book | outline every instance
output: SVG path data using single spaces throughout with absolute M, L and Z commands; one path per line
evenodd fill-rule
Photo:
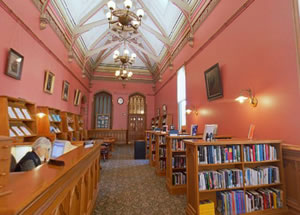
M 25 117 L 21 111 L 20 108 L 15 107 L 14 109 L 19 119 L 25 119 Z
M 25 116 L 25 117 L 27 120 L 31 120 L 32 119 L 27 109 L 26 108 L 22 108 L 22 111 Z
M 13 107 L 8 106 L 8 110 L 9 118 L 13 119 L 17 119 L 17 117 L 14 112 L 12 108 Z
M 197 134 L 198 125 L 197 124 L 193 124 L 192 126 L 191 124 L 191 134 L 192 136 L 196 136 Z
M 11 130 L 13 129 L 9 129 L 9 136 L 12 137 L 16 137 L 16 134 Z
M 206 140 L 206 138 L 208 135 L 209 137 L 211 133 L 214 137 L 217 133 L 218 125 L 216 124 L 206 124 L 204 129 L 203 136 L 203 140 L 207 141 Z
M 12 126 L 11 128 L 15 133 L 16 134 L 18 135 L 16 136 L 25 136 L 23 132 L 16 126 Z
M 20 128 L 26 136 L 30 136 L 31 134 L 28 129 L 24 126 L 20 126 Z
M 254 132 L 255 126 L 254 124 L 251 124 L 249 130 L 248 135 L 248 139 L 251 140 L 253 139 Z

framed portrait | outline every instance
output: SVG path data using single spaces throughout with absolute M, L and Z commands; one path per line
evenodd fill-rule
M 76 106 L 80 105 L 81 95 L 81 91 L 78 89 L 75 90 L 74 99 L 74 105 Z
M 47 71 L 46 70 L 45 75 L 44 90 L 46 93 L 53 94 L 55 79 L 55 74 L 51 73 L 53 72 Z
M 8 56 L 7 69 L 5 74 L 9 76 L 18 80 L 21 80 L 22 69 L 23 65 L 24 57 L 13 49 L 10 49 Z
M 209 101 L 224 97 L 223 96 L 223 91 L 221 78 L 220 73 L 219 65 L 217 64 L 216 64 L 204 72 L 206 73 L 203 74 L 205 75 L 205 79 L 206 87 L 207 97 Z
M 68 101 L 69 97 L 69 93 L 70 83 L 66 81 L 63 81 L 62 96 L 62 100 L 67 101 Z

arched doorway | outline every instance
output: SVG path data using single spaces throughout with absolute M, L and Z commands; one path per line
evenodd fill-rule
M 94 125 L 93 127 L 97 129 L 97 128 L 106 129 L 111 129 L 112 127 L 112 109 L 113 111 L 112 105 L 113 107 L 112 100 L 112 95 L 109 93 L 105 91 L 103 91 L 96 93 L 94 96 L 94 109 L 93 113 Z
M 146 100 L 145 96 L 139 93 L 136 93 L 129 96 L 128 111 L 128 141 L 129 143 L 133 143 L 135 139 L 136 140 L 143 139 L 146 126 Z

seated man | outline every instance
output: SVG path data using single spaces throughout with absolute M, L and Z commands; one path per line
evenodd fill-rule
M 15 170 L 16 172 L 23 171 L 28 171 L 33 169 L 40 165 L 42 165 L 40 164 L 46 160 L 44 159 L 48 160 L 49 158 L 50 153 L 51 149 L 51 143 L 48 139 L 44 137 L 40 137 L 33 143 L 32 150 L 31 152 L 27 152 L 27 154 L 20 160 L 16 166 Z

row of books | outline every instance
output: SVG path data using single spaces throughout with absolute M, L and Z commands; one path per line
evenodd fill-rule
M 166 160 L 161 160 L 159 161 L 160 163 L 160 170 L 162 170 L 162 171 L 166 169 Z
M 8 114 L 10 119 L 16 119 L 27 120 L 31 120 L 32 118 L 30 114 L 27 109 L 28 108 L 22 107 L 14 107 L 8 106 Z
M 199 206 L 200 215 L 215 215 L 215 209 L 214 202 L 210 200 L 201 200 Z
M 260 161 L 277 160 L 277 151 L 275 147 L 271 145 L 267 144 L 258 144 L 256 145 L 244 146 L 244 161 L 247 162 Z
M 58 127 L 54 126 L 50 126 L 50 132 L 53 133 L 60 133 L 61 131 Z
M 234 188 L 238 188 L 243 187 L 243 174 L 242 170 L 238 169 L 222 169 L 224 170 L 212 171 L 203 171 L 198 173 L 199 190 L 210 190 L 215 189 Z
M 166 143 L 166 136 L 159 136 L 159 144 L 161 145 L 165 145 Z
M 187 177 L 186 172 L 175 172 L 173 173 L 172 174 L 172 184 L 175 185 L 182 185 L 186 184 L 186 179 Z
M 163 148 L 159 148 L 159 157 L 166 157 L 166 148 L 165 147 Z
M 216 164 L 225 163 L 240 162 L 241 160 L 241 152 L 240 145 L 233 145 L 231 146 L 199 146 L 198 148 L 198 152 L 199 164 Z
M 27 127 L 23 124 L 19 124 L 21 125 L 14 125 L 10 127 L 9 132 L 9 136 L 12 137 L 21 136 L 21 137 L 25 136 L 29 136 L 32 135 L 28 127 Z
M 247 186 L 260 185 L 267 184 L 280 183 L 279 168 L 275 166 L 264 166 L 262 167 L 258 167 L 254 169 L 249 168 L 245 168 L 245 176 L 246 184 Z
M 60 115 L 56 114 L 49 114 L 48 117 L 50 122 L 61 122 L 61 120 Z
M 172 168 L 186 168 L 186 156 L 184 155 L 174 155 L 172 158 Z
M 178 139 L 173 139 L 172 142 L 172 150 L 175 151 L 184 151 L 186 150 L 186 146 L 183 141 L 184 140 Z
M 246 191 L 246 210 L 247 212 L 260 211 L 258 210 L 273 209 L 282 208 L 283 206 L 283 191 L 278 189 L 272 188 L 268 188 L 263 189 L 260 189 L 256 191 Z
M 245 198 L 244 191 L 240 190 L 236 190 L 238 191 L 230 191 L 218 192 L 217 195 L 217 209 L 220 213 L 222 215 L 235 215 L 242 214 L 246 212 Z

